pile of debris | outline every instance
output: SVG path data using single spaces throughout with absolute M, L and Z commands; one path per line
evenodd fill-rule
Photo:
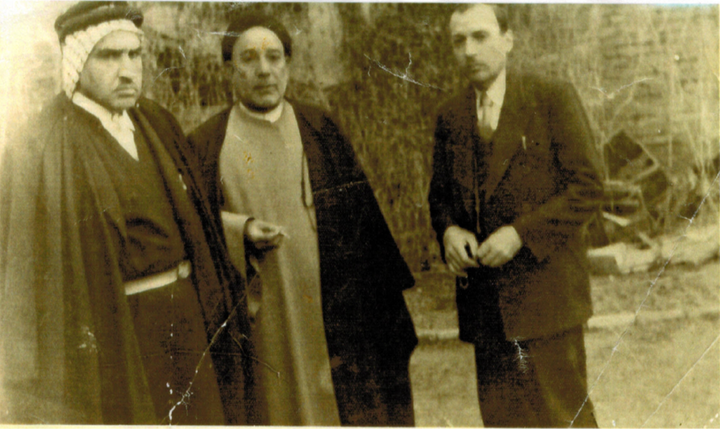
M 592 271 L 598 274 L 624 274 L 644 271 L 670 264 L 688 264 L 697 266 L 720 255 L 720 230 L 717 224 L 700 228 L 690 225 L 688 231 L 673 235 L 659 235 L 662 218 L 667 212 L 670 187 L 670 180 L 663 166 L 647 148 L 635 141 L 622 130 L 604 146 L 605 176 L 605 203 L 600 215 L 592 223 L 589 230 L 589 237 L 592 248 L 588 253 Z
M 670 265 L 685 265 L 693 267 L 698 267 L 720 256 L 720 227 L 716 224 L 694 228 L 692 225 L 686 233 L 673 236 L 667 235 L 657 237 L 643 245 L 631 243 L 619 242 L 603 247 L 590 249 L 588 254 L 591 270 L 594 274 L 611 274 L 616 275 L 647 271 Z

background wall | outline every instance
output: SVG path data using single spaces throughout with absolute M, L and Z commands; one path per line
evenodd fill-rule
M 401 250 L 414 270 L 428 269 L 438 264 L 438 248 L 430 228 L 426 199 L 431 171 L 433 116 L 440 103 L 465 84 L 456 73 L 445 30 L 452 5 L 439 4 L 275 3 L 136 3 L 146 14 L 147 45 L 145 91 L 177 115 L 187 133 L 227 104 L 230 96 L 226 71 L 218 48 L 232 11 L 258 8 L 277 15 L 287 26 L 294 40 L 290 95 L 320 104 L 333 112 L 352 141 Z M 515 46 L 511 56 L 512 67 L 567 79 L 575 84 L 591 119 L 599 149 L 620 130 L 647 147 L 668 172 L 671 187 L 662 207 L 663 229 L 673 229 L 685 205 L 711 194 L 705 205 L 717 214 L 717 185 L 710 187 L 718 169 L 718 8 L 714 6 L 684 6 L 532 4 L 510 6 L 510 21 L 515 33 Z M 1 63 L 4 94 L 0 137 L 4 143 L 21 124 L 58 90 L 59 51 L 51 24 L 68 3 L 15 2 L 10 13 L 3 14 Z

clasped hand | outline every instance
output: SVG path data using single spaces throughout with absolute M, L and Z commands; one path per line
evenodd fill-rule
M 514 227 L 510 226 L 504 226 L 495 231 L 479 245 L 474 233 L 456 226 L 451 226 L 446 231 L 443 237 L 446 261 L 449 269 L 458 276 L 465 276 L 467 268 L 478 268 L 480 264 L 490 267 L 499 267 L 511 260 L 519 251 L 522 246 L 522 241 Z

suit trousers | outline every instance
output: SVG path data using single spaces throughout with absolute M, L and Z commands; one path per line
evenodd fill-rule
M 485 427 L 597 427 L 592 404 L 587 393 L 586 359 L 582 326 L 578 326 L 550 337 L 520 341 L 511 341 L 487 338 L 474 344 L 475 348 L 479 403 Z

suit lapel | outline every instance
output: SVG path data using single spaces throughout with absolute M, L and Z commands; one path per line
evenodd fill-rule
M 490 198 L 502 179 L 515 153 L 520 149 L 526 125 L 530 118 L 528 114 L 530 105 L 527 99 L 523 83 L 519 76 L 507 73 L 507 89 L 497 129 L 493 137 L 493 151 L 488 160 L 488 173 L 485 184 L 485 197 L 486 201 Z
M 462 186 L 465 191 L 470 192 L 474 189 L 477 172 L 474 166 L 475 158 L 475 154 L 481 141 L 478 128 L 475 93 L 474 89 L 470 86 L 467 91 L 466 95 L 457 106 L 457 115 L 455 115 L 459 122 L 456 126 L 457 135 L 450 141 L 456 143 L 447 149 L 452 152 L 453 158 L 452 164 L 456 181 Z

